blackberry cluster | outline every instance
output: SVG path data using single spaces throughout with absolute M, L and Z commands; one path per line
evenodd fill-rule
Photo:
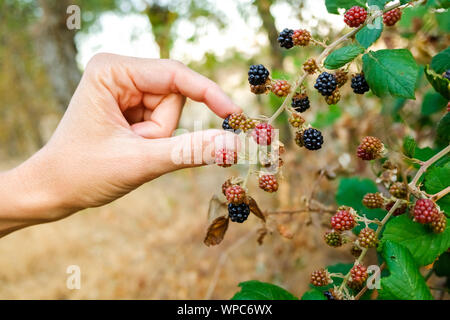
M 370 90 L 370 88 L 366 80 L 363 73 L 361 73 L 353 76 L 351 80 L 351 89 L 352 87 L 354 93 L 359 94 L 363 94 L 368 91 Z
M 387 26 L 392 26 L 396 24 L 401 18 L 402 14 L 402 11 L 398 8 L 396 8 L 394 9 L 384 13 L 383 16 L 383 23 Z
M 364 8 L 357 6 L 353 6 L 353 7 L 346 11 L 344 15 L 344 22 L 350 27 L 358 27 L 365 22 L 365 21 L 367 17 L 367 12 Z
M 271 125 L 267 123 L 259 123 L 261 124 L 257 124 L 252 132 L 253 139 L 254 139 L 257 144 L 262 145 L 270 145 L 275 134 L 274 128 Z
M 314 88 L 318 90 L 323 96 L 327 96 L 331 95 L 336 88 L 337 86 L 336 78 L 334 75 L 327 72 L 322 72 L 319 76 L 316 81 Z
M 318 67 L 315 60 L 313 58 L 309 58 L 303 65 L 303 70 L 309 74 L 314 74 L 318 69 Z
M 241 130 L 237 129 L 235 129 L 231 127 L 229 122 L 230 118 L 231 115 L 230 115 L 228 116 L 227 116 L 224 120 L 222 124 L 222 128 L 225 130 L 229 130 L 234 132 L 235 133 L 240 133 Z
M 303 29 L 299 29 L 294 31 L 292 36 L 293 44 L 299 46 L 308 46 L 308 45 L 311 40 L 311 35 L 309 31 Z
M 382 208 L 384 203 L 384 199 L 380 193 L 369 193 L 365 195 L 362 201 L 363 205 L 367 207 L 368 208 L 373 208 L 371 209 L 378 208 Z
M 303 133 L 302 140 L 305 147 L 309 150 L 316 150 L 320 149 L 324 141 L 321 133 L 319 130 L 312 128 L 307 128 Z
M 279 97 L 284 97 L 288 95 L 290 91 L 291 87 L 291 86 L 288 81 L 284 80 L 275 80 L 271 87 L 271 91 L 276 95 Z
M 231 179 L 227 179 L 222 185 L 222 191 L 223 195 L 227 196 L 226 195 L 226 190 L 234 184 L 231 183 Z
M 350 272 L 351 276 L 350 280 L 348 283 L 349 286 L 354 289 L 358 289 L 362 287 L 366 281 L 368 277 L 368 273 L 366 267 L 360 264 L 356 264 L 358 265 L 353 266 Z
M 332 94 L 328 96 L 325 97 L 325 100 L 328 105 L 333 105 L 338 103 L 341 97 L 339 89 L 335 89 Z
M 439 212 L 434 202 L 429 199 L 418 199 L 415 204 L 413 210 L 414 220 L 419 223 L 424 224 L 430 223 L 439 219 Z
M 436 233 L 443 233 L 445 230 L 447 226 L 447 220 L 446 216 L 442 213 L 440 213 L 438 218 L 434 221 L 430 223 L 430 226 L 433 232 Z
M 331 217 L 331 225 L 334 230 L 339 231 L 344 231 L 353 229 L 356 225 L 357 223 L 355 219 L 355 215 L 352 208 L 348 207 L 340 207 L 334 216 Z
M 362 229 L 359 234 L 358 237 L 358 243 L 360 247 L 365 248 L 372 248 L 376 247 L 378 241 L 374 230 L 370 228 L 366 227 L 367 228 Z
M 262 175 L 259 179 L 259 187 L 263 190 L 270 193 L 275 192 L 278 190 L 278 183 L 276 177 L 273 175 Z
M 228 121 L 228 126 L 233 129 L 237 131 L 241 128 L 247 119 L 246 115 L 243 113 L 233 113 L 227 117 Z
M 310 277 L 310 281 L 312 285 L 320 287 L 322 286 L 326 286 L 331 283 L 331 279 L 330 275 L 328 271 L 324 269 L 320 269 L 312 272 Z
M 310 108 L 310 102 L 308 96 L 305 94 L 299 94 L 297 93 L 292 99 L 291 105 L 294 110 L 301 113 L 306 111 L 306 110 Z
M 228 205 L 228 209 L 229 217 L 233 223 L 234 222 L 243 223 L 248 217 L 250 213 L 250 209 L 248 205 L 245 203 L 237 204 L 237 205 L 230 203 Z
M 376 137 L 371 136 L 367 136 L 362 139 L 361 143 L 358 147 L 357 152 L 357 156 L 363 160 L 373 160 L 378 158 L 382 155 L 384 148 L 384 146 L 380 139 Z
M 215 156 L 215 162 L 217 165 L 225 168 L 237 163 L 237 153 L 234 151 L 224 149 L 220 149 L 216 151 Z
M 226 197 L 228 202 L 230 203 L 237 204 L 243 203 L 245 199 L 246 195 L 245 191 L 242 187 L 238 185 L 234 185 L 227 188 L 225 192 Z
M 305 120 L 299 113 L 295 112 L 293 112 L 290 116 L 288 120 L 291 125 L 295 128 L 301 127 L 304 124 Z
M 407 195 L 407 187 L 405 183 L 401 182 L 396 182 L 392 184 L 389 189 L 389 193 L 396 198 L 401 199 L 405 199 Z
M 261 64 L 257 65 L 251 65 L 248 72 L 248 82 L 252 85 L 261 85 L 265 84 L 269 76 L 269 71 Z
M 406 203 L 401 203 L 393 213 L 392 215 L 394 216 L 398 216 L 403 214 L 407 212 L 408 207 Z M 395 203 L 395 201 L 391 201 L 386 204 L 385 208 L 388 212 L 392 208 Z
M 294 33 L 295 32 L 291 29 L 286 28 L 281 31 L 277 39 L 281 47 L 288 49 L 292 48 L 294 45 L 292 37 Z
M 255 119 L 253 119 L 247 118 L 243 123 L 241 126 L 242 130 L 243 128 L 244 132 L 246 132 L 250 130 L 255 128 L 259 123 L 259 121 Z
M 340 233 L 333 230 L 334 231 L 329 231 L 325 233 L 324 238 L 326 244 L 332 247 L 338 247 L 342 246 L 343 242 L 343 241 L 342 237 Z
M 337 70 L 335 73 L 336 80 L 338 87 L 341 87 L 347 82 L 348 78 L 348 72 L 343 70 Z

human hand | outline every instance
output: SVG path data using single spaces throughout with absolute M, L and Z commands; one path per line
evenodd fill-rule
M 22 165 L 7 173 L 8 179 L 16 181 L 20 186 L 19 204 L 10 208 L 10 220 L 20 219 L 14 209 L 26 212 L 29 219 L 37 219 L 37 222 L 56 220 L 82 209 L 104 205 L 124 195 L 142 184 L 170 171 L 210 162 L 214 154 L 214 142 L 219 138 L 227 141 L 228 148 L 236 148 L 237 142 L 233 134 L 220 130 L 211 130 L 171 137 L 177 126 L 186 97 L 203 102 L 221 118 L 239 110 L 216 84 L 178 62 L 170 60 L 143 59 L 107 54 L 99 54 L 92 59 L 87 66 L 81 81 L 57 129 L 47 145 Z M 202 163 L 175 163 L 172 158 L 173 150 L 184 143 L 192 143 L 192 153 L 201 151 L 204 156 Z M 0 195 L 0 203 L 7 200 Z M 8 192 L 3 188 L 0 193 Z

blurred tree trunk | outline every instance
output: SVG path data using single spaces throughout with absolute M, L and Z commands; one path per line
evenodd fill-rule
M 273 0 L 258 0 L 253 2 L 257 9 L 262 22 L 263 27 L 266 31 L 268 36 L 271 52 L 272 64 L 274 68 L 281 69 L 282 67 L 283 56 L 277 40 L 278 36 L 278 32 L 275 25 L 275 20 L 270 11 L 271 5 L 273 4 Z
M 174 23 L 178 17 L 177 13 L 170 11 L 167 6 L 161 6 L 157 4 L 151 4 L 145 9 L 145 13 L 149 19 L 152 26 L 152 31 L 160 50 L 160 58 L 165 59 L 170 58 L 170 51 L 172 44 L 171 29 Z
M 35 35 L 36 47 L 44 64 L 53 89 L 54 95 L 59 106 L 62 111 L 66 109 L 80 79 L 81 75 L 76 62 L 76 56 L 77 52 L 74 40 L 76 30 L 69 30 L 66 25 L 66 20 L 68 16 L 66 12 L 67 8 L 74 1 L 64 0 L 39 0 L 39 5 L 42 10 L 42 15 L 39 22 L 35 26 Z

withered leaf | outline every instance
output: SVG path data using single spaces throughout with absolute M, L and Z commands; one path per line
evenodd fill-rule
M 262 245 L 266 235 L 267 235 L 268 231 L 266 227 L 265 226 L 262 228 L 258 229 L 257 233 L 258 235 L 257 241 L 259 245 Z
M 248 198 L 250 211 L 256 215 L 259 218 L 265 222 L 266 220 L 265 216 L 258 206 L 256 202 L 253 198 L 249 196 Z
M 209 225 L 206 236 L 204 240 L 205 245 L 209 246 L 214 245 L 218 245 L 222 241 L 227 230 L 229 221 L 226 203 L 221 201 L 216 194 L 211 199 L 209 204 L 208 215 L 208 219 Z
M 292 233 L 285 225 L 279 224 L 278 223 L 277 229 L 281 236 L 285 237 L 283 238 L 291 239 L 293 238 L 293 234 Z

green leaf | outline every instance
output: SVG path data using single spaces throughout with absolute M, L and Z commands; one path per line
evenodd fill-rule
M 352 7 L 353 6 L 358 6 L 365 7 L 365 1 L 361 0 L 325 0 L 325 4 L 328 12 L 334 14 L 339 14 L 338 9 L 341 8 L 348 9 Z
M 447 106 L 447 100 L 443 98 L 440 94 L 433 91 L 428 91 L 425 95 L 423 99 L 421 110 L 422 115 L 427 116 L 439 111 L 445 107 Z
M 441 119 L 438 123 L 437 128 L 436 142 L 438 146 L 443 147 L 449 145 L 450 141 L 450 113 L 446 113 Z
M 327 299 L 321 291 L 316 289 L 312 289 L 308 291 L 307 291 L 302 295 L 301 300 L 327 300 Z
M 241 287 L 241 291 L 237 292 L 233 297 L 232 300 L 299 300 L 294 295 L 282 288 L 278 286 L 268 283 L 262 282 L 255 280 L 239 283 L 239 287 Z
M 426 2 L 426 6 L 428 7 L 439 8 L 449 8 L 450 6 L 450 1 L 448 0 L 429 0 Z
M 410 51 L 406 49 L 383 49 L 385 50 L 371 51 L 363 56 L 363 68 L 366 79 L 373 93 L 378 96 L 384 96 L 388 94 L 397 97 L 401 97 L 411 99 L 415 99 L 414 91 L 419 72 L 419 68 L 414 59 Z
M 331 105 L 326 112 L 322 112 L 322 111 L 317 112 L 316 117 L 312 124 L 312 126 L 318 129 L 325 128 L 323 127 L 328 127 L 335 123 L 337 119 L 341 117 L 342 113 L 341 109 L 337 106 L 335 105 Z
M 341 48 L 334 51 L 325 59 L 324 64 L 325 68 L 330 69 L 337 69 L 343 66 L 364 52 L 364 48 L 358 45 L 350 45 Z
M 450 252 L 444 252 L 434 264 L 433 267 L 437 276 L 442 277 L 447 276 L 445 277 L 450 277 Z
M 435 90 L 440 93 L 443 97 L 449 100 L 450 100 L 450 89 L 449 91 L 450 82 L 449 80 L 443 77 L 432 70 L 430 69 L 428 65 L 425 68 L 425 74 L 428 80 Z
M 367 26 L 363 27 L 356 35 L 356 39 L 360 45 L 367 49 L 368 48 L 377 40 L 379 39 L 383 30 L 383 25 L 382 23 L 380 28 L 376 28 L 374 27 L 370 28 Z
M 446 49 L 440 52 L 433 57 L 430 66 L 436 73 L 441 74 L 445 72 L 446 70 L 450 69 L 450 47 L 447 47 Z
M 433 233 L 429 227 L 413 221 L 406 214 L 401 216 L 393 218 L 388 222 L 382 235 L 382 241 L 392 241 L 402 245 L 410 251 L 417 264 L 421 266 L 430 264 L 442 253 L 448 249 L 450 245 L 450 225 L 447 225 L 446 231 L 440 234 Z
M 442 31 L 447 33 L 450 32 L 450 11 L 447 10 L 443 12 L 436 12 L 435 15 L 436 20 L 438 24 L 439 28 Z
M 367 193 L 374 193 L 378 191 L 375 183 L 369 179 L 363 179 L 356 177 L 352 178 L 341 178 L 336 195 L 336 202 L 340 205 L 344 205 L 352 207 L 361 215 L 365 215 L 372 220 L 376 218 L 380 220 L 386 215 L 386 211 L 381 209 L 370 209 L 365 207 L 362 203 L 363 196 Z M 365 225 L 360 224 L 352 230 L 357 234 Z M 368 226 L 375 230 L 377 226 L 373 223 Z
M 403 152 L 406 156 L 410 158 L 414 158 L 415 151 L 417 147 L 416 141 L 410 136 L 406 136 L 404 139 L 403 144 Z
M 428 169 L 425 174 L 424 183 L 425 191 L 429 194 L 434 194 L 450 186 L 450 162 L 447 162 L 444 166 L 440 167 L 433 167 Z M 440 199 L 437 203 L 444 212 L 450 217 L 450 194 L 448 194 Z
M 409 250 L 400 244 L 390 241 L 385 241 L 382 246 L 382 255 L 386 263 L 390 273 L 390 276 L 381 278 L 381 288 L 379 291 L 379 298 L 386 300 L 434 300 L 426 284 L 426 283 L 413 259 Z
M 384 8 L 385 4 L 391 0 L 368 0 L 367 2 L 369 7 L 372 6 L 377 6 L 380 10 Z

